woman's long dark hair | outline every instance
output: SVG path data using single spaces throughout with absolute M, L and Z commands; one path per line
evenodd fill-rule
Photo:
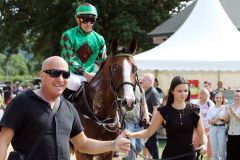
M 170 88 L 168 92 L 168 99 L 166 105 L 170 105 L 172 104 L 174 100 L 174 96 L 173 96 L 172 92 L 175 88 L 177 85 L 182 84 L 187 84 L 189 86 L 188 80 L 187 82 L 184 78 L 184 77 L 179 76 L 175 76 L 172 80 L 171 83 Z M 190 103 L 190 87 L 189 90 L 188 96 L 186 100 L 187 103 Z

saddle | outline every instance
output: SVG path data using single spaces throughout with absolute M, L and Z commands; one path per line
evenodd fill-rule
M 63 93 L 62 93 L 64 98 L 66 99 L 74 105 L 75 101 L 75 99 L 80 92 L 83 92 L 81 91 L 85 88 L 84 87 L 89 83 L 85 81 L 82 81 L 80 86 L 78 90 L 79 91 L 74 91 L 67 88 L 65 89 Z

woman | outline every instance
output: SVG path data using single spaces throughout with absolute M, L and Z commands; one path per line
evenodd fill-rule
M 215 105 L 210 99 L 210 95 L 208 90 L 204 88 L 200 90 L 199 93 L 197 105 L 199 106 L 201 115 L 202 116 L 203 124 L 205 131 L 206 134 L 208 138 L 207 155 L 207 160 L 210 160 L 211 158 L 211 147 L 209 141 L 209 136 L 210 124 L 208 122 L 207 115 L 208 111 L 211 106 Z M 198 147 L 200 142 L 199 143 L 199 138 L 196 133 L 197 132 L 194 132 L 193 139 L 193 143 L 195 148 L 197 148 Z
M 237 156 L 239 159 L 240 155 L 239 148 L 236 146 L 239 146 L 240 142 L 240 90 L 236 90 L 234 94 L 234 104 L 231 106 L 227 108 L 227 113 L 228 113 L 225 120 L 230 123 L 227 125 L 229 126 L 228 131 L 227 151 L 227 160 L 234 160 Z
M 130 137 L 141 138 L 147 138 L 151 136 L 161 125 L 164 121 L 166 127 L 167 141 L 161 158 L 165 158 L 174 157 L 180 155 L 189 154 L 185 156 L 180 158 L 175 158 L 178 160 L 195 160 L 194 148 L 192 143 L 192 139 L 194 128 L 199 136 L 200 137 L 201 145 L 199 148 L 200 150 L 200 154 L 205 154 L 207 146 L 207 137 L 204 130 L 199 108 L 196 106 L 190 103 L 190 95 L 189 84 L 183 77 L 177 76 L 172 80 L 168 94 L 168 99 L 166 105 L 158 108 L 158 112 L 154 118 L 149 128 L 139 132 L 132 133 L 127 131 L 126 135 Z
M 226 115 L 226 111 L 224 103 L 225 102 L 223 94 L 220 92 L 215 95 L 214 100 L 215 105 L 209 108 L 208 115 L 207 114 L 208 123 L 211 125 L 210 130 L 210 140 L 212 152 L 212 159 L 215 160 L 225 160 L 226 156 L 226 121 L 225 119 Z

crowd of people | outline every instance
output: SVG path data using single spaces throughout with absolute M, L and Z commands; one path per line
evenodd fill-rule
M 15 96 L 29 89 L 33 89 L 32 90 L 39 88 L 41 84 L 40 83 L 36 84 L 34 82 L 30 85 L 26 84 L 22 84 L 18 81 L 15 81 L 17 82 L 11 84 L 10 82 L 6 82 L 2 89 L 0 89 L 0 108 L 4 110 L 5 110 L 6 107 Z
M 199 95 L 197 103 L 199 106 L 201 111 L 204 127 L 209 141 L 207 149 L 207 158 L 208 160 L 212 159 L 217 160 L 226 160 L 224 159 L 231 160 L 235 158 L 240 156 L 236 148 L 232 148 L 232 142 L 231 137 L 235 138 L 234 142 L 240 143 L 239 139 L 240 137 L 239 131 L 235 130 L 240 130 L 239 111 L 239 101 L 238 97 L 239 93 L 239 89 L 235 91 L 232 98 L 234 103 L 228 103 L 224 96 L 223 91 L 228 90 L 223 87 L 223 84 L 220 80 L 217 84 L 217 88 L 215 90 L 211 88 L 211 83 L 206 80 L 203 84 L 203 88 L 199 91 Z M 198 138 L 194 135 L 193 140 L 195 147 L 199 145 Z M 234 127 L 234 131 L 230 132 L 229 131 Z M 234 121 L 234 125 L 232 124 Z

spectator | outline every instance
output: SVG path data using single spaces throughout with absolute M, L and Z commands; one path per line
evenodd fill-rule
M 159 86 L 159 82 L 157 78 L 155 78 L 154 81 L 154 86 L 155 88 L 158 92 L 160 96 L 160 98 L 163 98 L 163 92 L 161 88 Z
M 207 89 L 204 88 L 199 91 L 199 95 L 197 104 L 200 108 L 200 112 L 202 117 L 203 125 L 205 130 L 206 136 L 207 134 L 208 141 L 209 142 L 209 134 L 210 126 L 208 122 L 207 115 L 209 108 L 215 105 L 210 99 L 209 100 L 210 95 Z M 193 137 L 193 143 L 195 148 L 198 148 L 199 144 L 200 146 L 199 136 L 198 138 L 197 134 L 195 130 Z M 211 149 L 210 142 L 209 144 L 208 142 L 207 150 L 207 159 L 210 160 L 211 158 Z
M 211 82 L 205 81 L 204 80 L 203 87 L 203 88 L 207 89 L 209 92 L 210 96 L 210 100 L 214 101 L 214 98 L 216 93 L 212 88 Z
M 6 82 L 6 86 L 4 88 L 3 86 L 4 100 L 5 105 L 6 104 L 12 93 L 12 88 L 10 84 L 10 82 Z
M 149 113 L 152 115 L 151 122 L 152 124 L 152 121 L 157 113 L 157 109 L 160 105 L 160 97 L 158 92 L 154 87 L 154 75 L 150 73 L 147 73 L 143 75 L 142 84 L 142 86 L 145 92 L 145 96 L 148 108 Z M 148 150 L 153 158 L 156 159 L 158 159 L 159 158 L 157 138 L 157 132 L 155 132 L 147 141 L 145 145 Z
M 234 101 L 233 105 L 227 107 L 227 115 L 225 119 L 229 124 L 228 125 L 229 128 L 228 129 L 227 151 L 227 160 L 234 160 L 238 157 L 239 159 L 240 155 L 239 148 L 237 147 L 240 143 L 240 90 L 236 90 L 233 97 Z
M 227 90 L 227 89 L 223 87 L 223 82 L 222 81 L 218 81 L 217 83 L 217 87 L 216 92 L 221 92 L 219 91 Z
M 225 102 L 223 94 L 220 92 L 215 95 L 214 100 L 215 105 L 209 109 L 207 116 L 208 122 L 211 125 L 210 130 L 210 140 L 212 152 L 212 158 L 215 160 L 225 160 L 226 158 L 226 128 L 226 120 L 225 122 L 226 111 L 224 103 Z
M 14 88 L 13 89 L 13 94 L 17 95 L 23 91 L 21 90 L 20 90 L 19 86 L 19 82 L 18 80 L 15 84 Z

